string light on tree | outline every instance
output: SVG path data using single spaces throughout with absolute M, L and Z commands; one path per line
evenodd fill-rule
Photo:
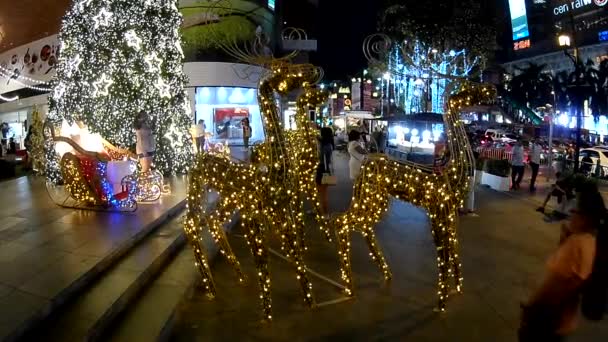
M 106 8 L 102 8 L 99 12 L 99 14 L 93 18 L 95 24 L 94 26 L 96 30 L 100 27 L 104 27 L 109 26 L 112 19 L 113 13 L 108 11 Z
M 127 47 L 128 46 L 138 51 L 141 49 L 142 40 L 137 34 L 134 30 L 129 30 L 125 35 L 125 39 L 127 43 Z
M 186 172 L 192 160 L 189 131 L 192 119 L 187 110 L 187 94 L 184 89 L 186 81 L 182 68 L 181 39 L 178 30 L 182 21 L 181 15 L 174 5 L 178 0 L 154 1 L 147 2 L 127 0 L 88 0 L 75 2 L 64 18 L 59 36 L 62 49 L 57 67 L 57 79 L 53 85 L 57 88 L 49 102 L 49 119 L 58 124 L 64 119 L 69 122 L 83 122 L 92 133 L 98 133 L 105 139 L 115 146 L 134 146 L 136 139 L 133 124 L 136 114 L 142 111 L 147 112 L 156 142 L 157 151 L 152 165 L 164 174 Z M 176 135 L 181 142 L 168 140 L 165 136 L 171 126 L 184 133 Z
M 148 71 L 153 73 L 160 69 L 162 65 L 163 60 L 160 58 L 158 56 L 155 52 L 151 53 L 145 57 L 145 62 L 147 66 Z
M 70 77 L 77 71 L 78 71 L 79 67 L 82 62 L 82 57 L 81 59 L 80 55 L 77 55 L 69 61 L 67 62 L 66 71 L 67 76 Z
M 103 74 L 99 80 L 94 82 L 93 85 L 94 90 L 93 93 L 93 97 L 100 96 L 105 96 L 109 95 L 109 91 L 110 87 L 114 82 L 108 75 L 104 74 Z
M 85 0 L 81 1 L 78 5 L 78 9 L 79 7 L 80 11 L 84 11 L 86 7 L 90 4 L 92 0 Z
M 165 82 L 162 78 L 163 77 L 159 77 L 159 78 L 155 86 L 156 86 L 160 93 L 160 96 L 164 98 L 169 98 L 171 95 L 170 90 L 170 86 L 167 84 Z

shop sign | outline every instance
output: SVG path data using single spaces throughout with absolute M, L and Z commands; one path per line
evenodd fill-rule
M 339 94 L 350 94 L 351 91 L 350 88 L 346 87 L 340 87 L 338 91 Z
M 579 10 L 587 7 L 593 5 L 600 7 L 604 7 L 608 4 L 608 0 L 576 0 L 572 1 L 569 1 L 560 5 L 553 7 L 553 14 L 557 16 L 565 14 L 571 11 Z
M 514 43 L 514 49 L 515 51 L 520 50 L 527 49 L 531 47 L 530 39 L 526 39 L 526 40 L 519 41 Z

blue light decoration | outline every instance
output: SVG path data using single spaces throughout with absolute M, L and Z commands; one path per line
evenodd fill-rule
M 268 8 L 269 8 L 274 11 L 275 9 L 275 0 L 268 0 Z
M 446 91 L 452 80 L 466 78 L 472 70 L 479 62 L 479 58 L 472 58 L 468 56 L 466 50 L 456 50 L 440 51 L 436 49 L 426 47 L 417 41 L 394 45 L 388 55 L 388 71 L 382 81 L 382 90 L 385 95 L 407 114 L 427 112 L 444 113 Z
M 606 31 L 602 31 L 598 32 L 598 39 L 601 43 L 602 42 L 608 41 L 608 30 Z
M 516 41 L 525 38 L 529 37 L 529 31 L 526 6 L 525 0 L 509 0 L 509 5 L 511 18 L 511 22 L 513 35 L 513 41 Z

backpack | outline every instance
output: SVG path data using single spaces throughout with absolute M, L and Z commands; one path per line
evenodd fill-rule
M 597 321 L 602 320 L 608 308 L 608 251 L 606 251 L 608 240 L 603 232 L 600 231 L 596 239 L 596 255 L 591 275 L 588 280 L 584 283 L 582 290 L 581 310 L 584 317 L 591 321 Z

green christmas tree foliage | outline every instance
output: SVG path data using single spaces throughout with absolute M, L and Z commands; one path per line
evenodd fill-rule
M 133 147 L 136 140 L 133 124 L 137 113 L 144 111 L 148 113 L 156 140 L 155 167 L 165 174 L 186 172 L 192 160 L 191 139 L 188 130 L 192 122 L 187 95 L 184 89 L 186 81 L 182 68 L 183 58 L 179 29 L 182 19 L 176 4 L 178 0 L 75 0 L 64 19 L 59 37 L 61 44 L 61 54 L 57 71 L 57 79 L 50 103 L 50 118 L 57 122 L 64 118 L 70 123 L 80 121 L 87 125 L 91 131 L 97 133 L 116 146 Z
M 32 168 L 36 174 L 41 175 L 45 173 L 45 154 L 44 147 L 45 143 L 43 133 L 44 125 L 40 113 L 36 107 L 32 114 L 32 126 L 30 134 L 30 145 L 31 143 L 30 155 L 32 159 Z

